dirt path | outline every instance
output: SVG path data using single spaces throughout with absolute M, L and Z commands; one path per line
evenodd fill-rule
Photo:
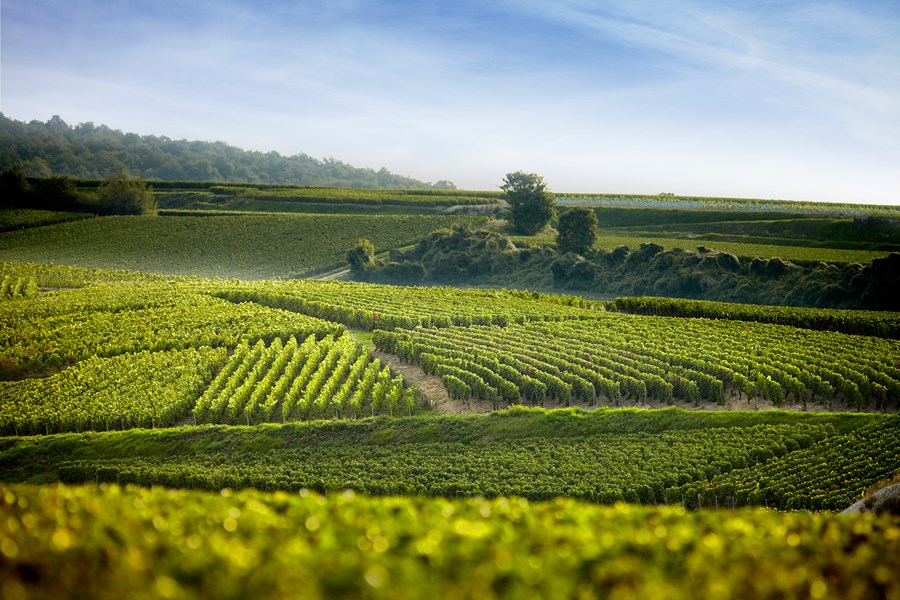
M 492 407 L 489 401 L 483 400 L 474 400 L 467 402 L 451 399 L 438 376 L 428 374 L 419 366 L 404 363 L 395 355 L 372 349 L 372 355 L 377 358 L 385 365 L 389 366 L 394 373 L 402 375 L 405 381 L 415 386 L 427 399 L 435 413 L 444 414 L 477 413 L 492 411 Z
M 345 268 L 338 270 L 308 278 L 315 280 L 331 280 L 344 279 L 348 276 L 350 272 L 350 268 Z
M 866 498 L 860 500 L 844 510 L 841 514 L 855 514 L 874 511 L 881 504 L 893 498 L 900 498 L 900 483 L 893 483 L 875 492 Z

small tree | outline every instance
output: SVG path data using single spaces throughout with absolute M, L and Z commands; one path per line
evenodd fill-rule
M 548 224 L 555 214 L 553 198 L 547 191 L 544 179 L 536 174 L 519 171 L 505 175 L 504 182 L 500 187 L 505 193 L 506 199 L 510 206 L 509 220 L 515 231 L 527 235 L 533 235 L 542 229 Z
M 376 265 L 375 252 L 375 248 L 371 241 L 367 239 L 360 239 L 355 247 L 348 251 L 347 260 L 350 265 L 351 272 L 356 275 L 360 274 Z
M 131 179 L 125 170 L 120 170 L 108 178 L 98 189 L 98 211 L 104 214 L 133 215 L 147 215 L 156 214 L 158 208 L 157 203 L 152 191 L 143 179 Z
M 587 207 L 575 207 L 565 212 L 559 217 L 557 243 L 557 247 L 560 254 L 573 253 L 583 255 L 594 245 L 598 234 L 598 221 L 594 211 Z

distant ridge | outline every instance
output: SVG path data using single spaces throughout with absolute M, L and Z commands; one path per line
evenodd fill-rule
M 392 173 L 385 169 L 357 168 L 333 158 L 320 160 L 302 153 L 292 156 L 284 156 L 274 151 L 265 153 L 245 150 L 220 142 L 173 140 L 168 137 L 127 133 L 89 122 L 71 126 L 58 116 L 54 116 L 45 123 L 35 120 L 27 123 L 11 119 L 0 113 L 0 171 L 18 166 L 26 175 L 35 177 L 64 176 L 85 179 L 104 179 L 122 167 L 135 176 L 142 175 L 149 180 L 259 183 L 377 189 L 455 189 L 454 185 L 445 179 L 432 184 Z

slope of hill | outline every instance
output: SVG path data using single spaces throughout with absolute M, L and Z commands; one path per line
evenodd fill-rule
M 431 215 L 304 215 L 264 213 L 202 216 L 198 213 L 182 216 L 139 217 L 115 216 L 91 218 L 0 233 L 0 259 L 88 267 L 125 269 L 183 275 L 197 275 L 250 279 L 307 276 L 346 264 L 347 251 L 362 237 L 367 237 L 384 250 L 413 243 L 439 228 L 474 222 L 470 217 Z
M 489 598 L 546 596 L 627 597 L 724 597 L 737 588 L 743 597 L 895 598 L 900 523 L 891 515 L 838 516 L 824 510 L 840 509 L 900 469 L 900 417 L 894 415 L 801 412 L 610 409 L 590 403 L 645 403 L 652 395 L 683 407 L 710 407 L 725 394 L 745 394 L 766 409 L 791 398 L 893 412 L 900 397 L 897 341 L 757 322 L 616 314 L 580 298 L 509 291 L 406 288 L 347 282 L 209 280 L 4 262 L 0 268 L 0 369 L 0 468 L 0 596 L 39 597 L 150 595 L 177 598 L 286 596 L 300 588 L 310 597 L 417 597 L 431 595 Z M 505 410 L 486 415 L 429 415 L 428 400 L 365 348 L 391 341 L 393 356 L 435 372 L 460 403 L 489 396 L 528 403 L 576 401 L 586 408 Z M 104 223 L 102 218 L 34 228 L 38 231 Z M 143 224 L 166 218 L 132 217 Z

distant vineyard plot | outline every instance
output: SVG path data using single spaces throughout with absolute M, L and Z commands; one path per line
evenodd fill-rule
M 857 263 L 865 264 L 890 254 L 891 250 L 865 250 L 778 244 L 779 243 L 752 243 L 724 240 L 707 240 L 688 237 L 674 237 L 664 231 L 658 232 L 630 232 L 626 230 L 612 230 L 602 229 L 598 235 L 593 249 L 608 251 L 623 246 L 633 249 L 639 248 L 643 244 L 658 244 L 667 249 L 679 248 L 687 251 L 696 252 L 700 246 L 729 253 L 742 258 L 769 258 L 776 257 L 786 260 L 801 262 Z M 529 246 L 552 246 L 556 241 L 548 236 L 529 237 L 512 235 L 511 239 L 518 244 Z
M 227 216 L 133 217 L 102 217 L 0 234 L 0 260 L 52 263 L 75 266 L 149 271 L 171 274 L 253 279 L 301 276 L 345 264 L 347 251 L 362 237 L 366 237 L 382 250 L 416 242 L 435 229 L 472 221 L 471 217 L 430 216 L 292 215 L 255 214 Z
M 654 195 L 570 193 L 572 194 L 557 194 L 556 203 L 566 206 L 582 205 L 599 207 L 714 210 L 753 213 L 787 213 L 817 215 L 856 215 L 900 217 L 900 209 L 895 206 L 858 203 L 835 203 L 788 200 L 683 196 L 666 193 Z
M 669 237 L 664 235 L 632 235 L 602 232 L 595 245 L 599 249 L 609 250 L 624 245 L 635 249 L 644 243 L 657 243 L 668 249 L 679 248 L 694 252 L 701 246 L 729 253 L 742 258 L 769 258 L 776 257 L 786 260 L 801 262 L 856 263 L 865 264 L 891 253 L 887 250 L 861 250 L 774 244 L 750 243 L 720 240 L 709 241 L 696 239 Z
M 154 184 L 157 199 L 163 207 L 237 210 L 256 209 L 264 205 L 268 210 L 304 212 L 310 205 L 323 204 L 338 208 L 342 206 L 380 207 L 391 206 L 425 209 L 439 209 L 453 206 L 496 205 L 501 201 L 501 192 L 424 189 L 394 190 L 383 190 L 322 187 L 222 184 L 210 184 L 203 186 L 194 183 L 181 189 L 175 182 L 162 182 Z

